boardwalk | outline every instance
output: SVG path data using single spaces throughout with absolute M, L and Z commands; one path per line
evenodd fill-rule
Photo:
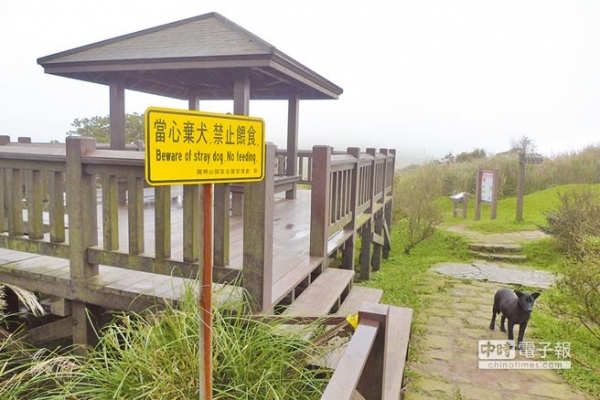
M 88 322 L 89 307 L 139 311 L 180 298 L 185 278 L 193 278 L 193 285 L 205 285 L 210 280 L 197 272 L 204 271 L 203 190 L 199 185 L 144 188 L 144 154 L 137 151 L 117 151 L 98 149 L 91 138 L 68 138 L 66 147 L 22 146 L 0 146 L 0 237 L 0 281 L 57 298 L 57 315 L 67 319 L 59 327 L 65 336 L 72 330 L 74 343 L 94 343 L 95 330 Z M 318 146 L 300 156 L 307 159 L 312 176 L 276 176 L 276 156 L 280 166 L 287 164 L 286 157 L 267 144 L 266 176 L 263 181 L 242 186 L 216 185 L 214 195 L 212 283 L 227 284 L 218 294 L 241 293 L 240 286 L 248 293 L 251 307 L 256 311 L 270 312 L 279 306 L 294 303 L 301 294 L 315 292 L 315 297 L 309 301 L 325 313 L 336 312 L 351 291 L 355 254 L 359 254 L 361 277 L 366 280 L 389 250 L 388 228 L 391 220 L 395 152 L 387 150 L 349 148 L 347 152 L 334 152 L 327 146 Z M 312 190 L 298 190 L 295 182 L 309 179 Z M 327 269 L 333 261 L 347 271 Z M 326 287 L 326 299 L 318 287 Z M 302 302 L 296 307 L 305 309 Z
M 274 287 L 279 287 L 285 283 L 285 277 L 293 273 L 297 266 L 308 263 L 309 258 L 310 190 L 299 190 L 297 200 L 286 200 L 282 195 L 277 197 L 275 202 L 273 272 Z M 131 302 L 137 298 L 138 305 L 134 309 L 141 309 L 156 301 L 156 297 L 174 300 L 179 299 L 185 279 L 101 265 L 99 275 L 90 279 L 90 285 L 102 292 L 116 294 L 113 304 L 106 304 L 107 307 L 126 309 L 130 305 L 124 304 L 129 298 Z M 70 286 L 69 260 L 16 251 L 8 249 L 0 249 L 0 272 L 9 275 L 17 274 L 28 278 L 27 290 L 40 291 L 50 282 L 55 289 L 52 294 L 59 296 Z M 172 234 L 173 258 L 181 258 L 182 246 L 183 208 L 180 197 L 181 191 L 175 190 L 172 205 Z M 231 249 L 231 267 L 242 270 L 242 217 L 232 217 L 230 224 Z M 154 241 L 154 212 L 151 199 L 147 197 L 144 218 L 148 233 L 144 238 L 147 248 L 152 248 Z M 125 243 L 123 251 L 127 252 L 128 223 L 127 207 L 119 207 L 119 221 L 121 242 Z M 281 296 L 284 287 L 274 292 Z M 99 234 L 99 246 L 102 246 L 102 236 Z M 11 283 L 9 277 L 3 274 L 7 283 Z M 215 285 L 219 288 L 223 285 Z

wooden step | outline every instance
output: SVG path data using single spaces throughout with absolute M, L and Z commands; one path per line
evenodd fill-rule
M 290 302 L 294 300 L 296 296 L 296 291 L 299 285 L 308 286 L 311 282 L 311 276 L 316 269 L 319 268 L 322 263 L 323 257 L 309 257 L 302 262 L 273 284 L 272 295 L 272 304 L 276 305 L 286 297 L 290 297 Z
M 477 256 L 483 259 L 501 261 L 520 262 L 527 261 L 527 256 L 519 254 L 512 254 L 492 253 L 469 250 L 469 254 Z
M 524 249 L 519 244 L 504 243 L 469 243 L 469 249 L 475 251 L 493 253 L 513 253 L 520 252 Z
M 350 291 L 354 276 L 354 271 L 350 270 L 331 268 L 326 268 L 302 293 L 286 310 L 283 314 L 289 316 L 323 316 L 337 311 L 343 301 Z
M 357 314 L 363 303 L 379 303 L 383 294 L 383 290 L 361 286 L 353 286 L 350 292 L 334 316 L 345 316 Z M 335 348 L 330 352 L 326 354 L 321 358 L 313 360 L 312 364 L 327 368 L 335 369 L 346 351 L 348 343 L 346 342 Z
M 336 315 L 343 316 L 351 314 L 356 314 L 363 303 L 379 303 L 383 294 L 383 290 L 379 289 L 362 286 L 353 286 L 350 292 L 336 313 Z

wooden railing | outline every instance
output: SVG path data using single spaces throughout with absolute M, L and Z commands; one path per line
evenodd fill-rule
M 376 304 L 364 303 L 359 312 L 359 323 L 323 395 L 321 400 L 349 400 L 357 398 L 363 398 L 367 400 L 396 400 L 400 398 L 403 385 L 404 369 L 408 351 L 412 320 L 412 309 Z M 355 397 L 357 391 L 361 397 Z
M 320 256 L 327 260 L 341 249 L 342 253 L 342 268 L 353 268 L 354 250 L 357 234 L 361 234 L 365 243 L 376 242 L 373 256 L 377 265 L 373 265 L 374 269 L 378 269 L 381 250 L 385 245 L 383 227 L 391 224 L 392 206 L 391 199 L 395 158 L 395 151 L 369 149 L 364 154 L 357 148 L 349 148 L 347 153 L 333 152 L 329 146 L 315 146 L 313 150 L 313 170 L 319 172 L 313 175 L 312 186 L 310 255 Z M 370 245 L 361 247 L 361 276 L 368 278 L 371 265 Z M 374 223 L 376 232 L 371 231 Z
M 201 265 L 202 251 L 200 238 L 202 193 L 199 185 L 148 188 L 144 183 L 144 152 L 99 149 L 93 139 L 73 137 L 67 139 L 67 145 L 40 146 L 26 143 L 0 147 L 0 232 L 0 247 L 71 260 L 71 276 L 77 278 L 98 275 L 98 264 L 160 274 L 195 277 Z M 334 153 L 328 146 L 316 146 L 312 152 L 298 152 L 303 160 L 313 160 L 303 170 L 311 172 L 302 179 L 312 184 L 311 213 L 310 256 L 323 257 L 323 268 L 341 250 L 343 268 L 353 268 L 353 254 L 357 235 L 362 235 L 364 244 L 374 242 L 372 259 L 369 245 L 361 247 L 361 275 L 368 277 L 371 265 L 377 269 L 378 253 L 386 250 L 382 227 L 391 223 L 391 200 L 395 155 L 394 151 L 368 149 L 366 153 L 352 147 L 345 153 Z M 220 282 L 241 281 L 259 308 L 268 309 L 271 305 L 272 250 L 273 202 L 264 200 L 276 193 L 275 147 L 268 144 L 266 178 L 263 182 L 247 184 L 244 190 L 245 202 L 244 225 L 256 225 L 245 229 L 243 269 L 251 279 L 238 280 L 242 270 L 225 265 L 213 268 L 214 280 Z M 172 200 L 181 193 L 181 205 L 184 216 L 181 237 L 172 237 Z M 127 207 L 126 218 L 119 212 L 119 207 Z M 0 143 L 8 144 L 11 140 L 0 136 Z M 124 191 L 127 197 L 124 206 L 120 196 Z M 148 198 L 152 198 L 152 207 L 147 207 Z
M 311 184 L 312 180 L 312 150 L 298 150 L 297 155 L 297 162 L 299 179 L 298 183 L 303 184 Z M 276 151 L 277 165 L 277 170 L 276 175 L 281 176 L 287 175 L 286 174 L 288 162 L 287 157 L 287 149 L 279 149 Z

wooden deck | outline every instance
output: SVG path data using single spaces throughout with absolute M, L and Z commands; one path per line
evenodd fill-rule
M 193 285 L 205 285 L 203 270 L 203 188 L 199 185 L 144 188 L 144 153 L 98 149 L 93 138 L 68 138 L 66 147 L 0 146 L 0 281 L 55 297 L 65 306 L 64 317 L 72 310 L 73 341 L 79 343 L 93 343 L 94 328 L 88 322 L 89 308 L 93 306 L 126 310 L 140 310 L 180 298 L 186 279 Z M 312 151 L 297 156 L 308 165 L 297 176 L 283 177 L 276 175 L 276 170 L 287 164 L 286 157 L 267 144 L 265 179 L 239 187 L 215 185 L 213 203 L 213 258 L 212 268 L 215 299 L 247 292 L 254 312 L 271 312 L 289 306 L 289 315 L 336 313 L 347 296 L 355 305 L 361 300 L 350 296 L 357 252 L 361 278 L 368 279 L 371 270 L 375 271 L 389 250 L 388 227 L 391 221 L 395 152 L 387 150 L 349 148 L 346 152 L 333 152 L 329 146 L 315 146 Z M 310 182 L 312 190 L 298 190 L 297 182 Z M 329 265 L 334 262 L 342 269 L 330 271 Z M 360 235 L 361 249 L 355 248 Z
M 317 257 L 309 257 L 310 199 L 310 190 L 299 190 L 297 200 L 286 200 L 282 194 L 276 198 L 274 206 L 273 303 L 279 301 L 283 296 L 291 291 L 296 282 L 312 272 L 322 260 Z M 99 296 L 103 293 L 115 295 L 112 304 L 103 304 L 108 308 L 131 309 L 133 305 L 129 303 L 135 301 L 134 309 L 142 309 L 155 302 L 157 297 L 175 301 L 180 298 L 185 282 L 195 285 L 195 281 L 187 279 L 100 265 L 100 273 L 89 280 L 89 285 L 97 291 Z M 19 284 L 32 291 L 46 291 L 47 284 L 51 283 L 54 288 L 49 294 L 61 297 L 69 290 L 70 282 L 69 260 L 0 248 L 0 282 Z M 174 258 L 182 258 L 183 224 L 183 209 L 180 197 L 181 191 L 174 189 L 172 205 L 172 245 Z M 232 217 L 230 222 L 231 268 L 242 269 L 243 225 L 241 217 Z M 147 205 L 144 212 L 144 222 L 149 234 L 144 237 L 146 248 L 152 248 L 154 241 L 154 213 L 151 196 L 146 196 Z M 128 221 L 127 207 L 119 207 L 120 242 L 126 243 L 121 250 L 127 253 Z M 233 290 L 231 286 L 215 284 L 214 291 L 218 294 L 230 295 Z M 28 279 L 10 279 L 11 275 L 26 277 Z M 103 246 L 101 234 L 99 236 L 99 247 Z M 98 209 L 101 216 L 101 204 Z

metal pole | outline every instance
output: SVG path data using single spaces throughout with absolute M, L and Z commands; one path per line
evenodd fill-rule
M 212 210 L 213 188 L 213 184 L 206 184 L 202 186 L 204 191 L 203 200 L 204 225 L 203 228 L 203 262 L 202 281 L 203 285 L 200 289 L 201 324 L 203 337 L 201 338 L 204 349 L 204 358 L 203 362 L 204 370 L 204 386 L 200 388 L 200 400 L 212 399 L 212 279 Z

